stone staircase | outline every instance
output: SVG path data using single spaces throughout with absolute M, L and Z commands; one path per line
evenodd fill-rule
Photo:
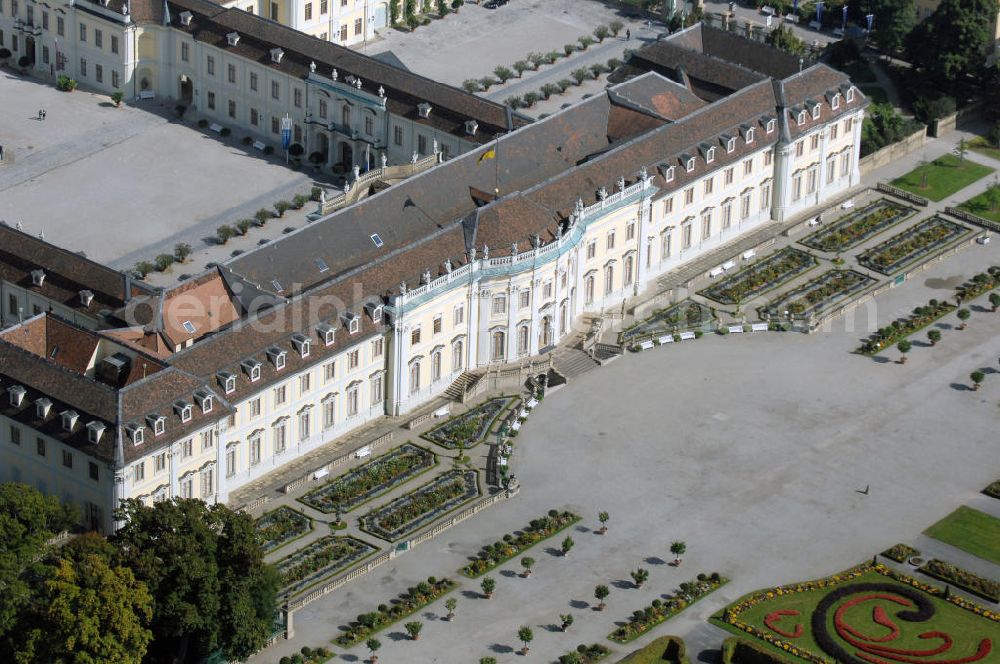
M 569 381 L 600 366 L 600 364 L 586 353 L 578 348 L 572 347 L 565 347 L 555 352 L 554 365 L 556 370 Z
M 445 391 L 444 396 L 456 402 L 463 403 L 466 392 L 466 388 L 472 383 L 479 378 L 479 375 L 465 370 Z

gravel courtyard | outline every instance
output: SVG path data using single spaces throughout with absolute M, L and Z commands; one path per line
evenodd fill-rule
M 895 542 L 910 540 L 1000 475 L 994 444 L 1000 381 L 992 370 L 980 392 L 965 389 L 971 370 L 995 366 L 1000 350 L 999 315 L 975 308 L 968 330 L 958 332 L 953 314 L 940 322 L 944 340 L 933 350 L 917 339 L 907 365 L 891 363 L 898 353 L 872 359 L 849 354 L 869 329 L 866 309 L 814 336 L 786 333 L 705 338 L 628 356 L 586 375 L 543 401 L 518 437 L 514 469 L 523 484 L 520 496 L 460 525 L 295 614 L 296 640 L 275 646 L 251 661 L 270 662 L 303 646 L 328 645 L 343 624 L 430 575 L 452 575 L 481 546 L 553 508 L 574 510 L 583 516 L 569 558 L 554 555 L 560 536 L 530 554 L 538 560 L 532 578 L 520 579 L 516 559 L 493 574 L 499 586 L 493 600 L 479 599 L 479 582 L 462 579 L 456 621 L 444 623 L 441 601 L 417 617 L 426 623 L 419 642 L 408 641 L 400 624 L 383 631 L 379 660 L 465 664 L 493 654 L 501 663 L 519 661 L 518 626 L 532 626 L 531 661 L 549 662 L 580 643 L 602 642 L 618 621 L 699 572 L 717 571 L 733 579 L 727 586 L 628 647 L 613 647 L 619 655 L 661 634 L 687 636 L 692 660 L 711 661 L 725 634 L 704 622 L 709 615 L 740 595 L 763 586 L 823 576 L 861 561 Z M 1000 259 L 1000 248 L 976 246 L 944 261 L 876 301 L 879 326 L 933 297 L 950 297 L 963 279 Z M 688 552 L 680 568 L 666 565 L 671 540 L 687 542 Z M 593 589 L 600 582 L 612 587 L 606 612 L 592 611 Z M 641 591 L 627 587 L 628 573 L 641 565 L 651 571 L 650 581 Z M 604 537 L 593 534 L 599 509 L 611 512 L 610 533 Z M 553 629 L 562 613 L 574 613 L 577 620 L 566 635 Z M 362 646 L 340 653 L 334 661 L 359 661 L 368 657 Z M 857 493 L 870 484 L 870 495 Z

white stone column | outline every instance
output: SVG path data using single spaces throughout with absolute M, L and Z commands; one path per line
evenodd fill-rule
M 860 149 L 862 128 L 864 117 L 864 111 L 860 110 L 854 115 L 853 128 L 852 162 L 850 176 L 850 186 L 856 186 L 860 184 L 861 176 L 859 163 L 860 159 Z
M 169 469 L 170 487 L 170 497 L 179 497 L 178 459 L 180 455 L 179 446 L 180 443 L 175 442 L 167 449 Z
M 403 391 L 403 382 L 406 377 L 404 369 L 405 352 L 403 346 L 403 315 L 401 311 L 404 297 L 398 297 L 395 305 L 400 309 L 392 323 L 392 341 L 388 350 L 389 356 L 387 364 L 390 368 L 386 389 L 388 390 L 389 401 L 392 405 L 391 415 L 399 415 Z M 346 400 L 346 391 L 343 396 Z
M 216 471 L 215 486 L 216 502 L 224 504 L 228 501 L 228 489 L 227 480 L 228 470 L 226 466 L 226 444 L 224 440 L 224 435 L 228 430 L 228 425 L 226 419 L 222 419 L 217 425 L 215 431 L 216 439 L 215 443 L 216 455 Z
M 775 147 L 774 166 L 773 200 L 771 218 L 777 221 L 783 221 L 790 202 L 794 144 L 790 143 L 786 145 L 779 144 Z
M 825 198 L 824 193 L 826 186 L 826 164 L 827 154 L 828 132 L 825 124 L 821 132 L 820 141 L 818 178 L 815 202 L 816 206 Z

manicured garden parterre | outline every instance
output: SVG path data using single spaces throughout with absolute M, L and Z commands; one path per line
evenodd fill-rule
M 927 529 L 925 534 L 989 561 L 1000 564 L 1000 520 L 988 514 L 966 506 L 961 506 L 953 512 Z
M 833 269 L 826 272 L 812 279 L 801 286 L 785 294 L 781 298 L 767 306 L 763 311 L 770 317 L 784 316 L 786 312 L 795 318 L 806 318 L 819 314 L 877 283 L 875 279 L 853 270 L 839 270 Z
M 701 574 L 694 580 L 680 584 L 679 589 L 662 601 L 658 599 L 654 600 L 651 605 L 635 611 L 624 624 L 612 631 L 607 638 L 617 643 L 627 643 L 643 635 L 651 629 L 667 620 L 728 582 L 726 578 L 714 573 L 710 575 Z
M 896 202 L 881 198 L 860 209 L 843 216 L 835 221 L 801 240 L 802 245 L 824 252 L 840 252 L 848 250 L 913 215 L 916 210 Z
M 805 661 L 844 664 L 897 664 L 990 662 L 1000 633 L 1000 614 L 880 565 L 865 564 L 828 578 L 769 589 L 746 596 L 714 616 L 712 622 L 736 634 L 755 637 L 763 645 L 773 651 Z
M 451 417 L 447 421 L 425 433 L 422 437 L 429 441 L 448 449 L 456 449 L 461 445 L 468 449 L 477 445 L 487 438 L 489 432 L 495 423 L 505 411 L 509 410 L 518 399 L 514 397 L 497 397 L 488 400 L 464 413 Z
M 929 258 L 955 241 L 972 232 L 966 227 L 938 216 L 934 216 L 894 236 L 859 255 L 857 260 L 863 266 L 886 275 L 890 275 Z
M 309 492 L 300 498 L 301 502 L 324 513 L 332 513 L 338 509 L 347 512 L 368 501 L 389 491 L 434 466 L 436 462 L 436 456 L 429 451 L 411 443 L 405 443 L 399 447 L 362 465 L 316 489 Z
M 417 530 L 479 495 L 478 473 L 474 470 L 452 470 L 440 476 L 431 482 L 363 516 L 360 521 L 362 530 L 388 541 L 395 541 Z
M 712 309 L 700 303 L 687 299 L 663 309 L 654 311 L 650 317 L 634 325 L 621 333 L 621 343 L 625 344 L 633 339 L 661 335 L 674 332 L 696 329 L 706 331 L 716 320 L 715 315 Z
M 504 535 L 498 542 L 484 545 L 480 551 L 478 557 L 460 570 L 463 575 L 474 578 L 484 574 L 542 541 L 551 537 L 580 520 L 578 515 L 566 511 L 560 512 L 552 509 L 548 515 L 531 521 L 527 527 L 520 531 Z
M 312 520 L 307 516 L 287 506 L 281 506 L 276 509 L 265 513 L 255 521 L 256 527 L 261 536 L 263 552 L 269 553 L 303 536 L 312 530 L 313 526 Z
M 642 648 L 631 653 L 623 659 L 619 660 L 618 664 L 689 664 L 684 641 L 676 636 L 664 636 L 656 639 Z
M 916 307 L 912 315 L 904 319 L 896 319 L 887 326 L 879 329 L 873 333 L 869 337 L 855 352 L 865 355 L 874 355 L 891 346 L 897 342 L 922 329 L 957 308 L 948 302 L 931 299 L 926 306 Z
M 421 610 L 457 587 L 455 582 L 446 578 L 440 580 L 430 576 L 426 582 L 421 582 L 388 604 L 380 604 L 376 610 L 358 615 L 357 619 L 344 628 L 344 633 L 333 640 L 334 643 L 345 648 L 349 648 L 363 641 L 373 634 Z
M 920 166 L 892 182 L 893 185 L 934 201 L 939 201 L 970 185 L 993 172 L 992 168 L 979 164 L 968 159 L 961 160 L 958 156 L 945 154 L 933 161 Z
M 702 296 L 720 303 L 728 305 L 744 303 L 752 298 L 778 287 L 818 265 L 815 257 L 808 253 L 792 247 L 786 247 L 746 267 L 715 284 L 699 292 Z
M 282 580 L 283 594 L 294 595 L 330 577 L 376 552 L 377 548 L 361 540 L 352 537 L 328 535 L 278 561 L 276 566 Z
M 920 551 L 905 544 L 899 543 L 882 552 L 882 555 L 898 563 L 904 563 L 910 559 L 920 555 Z
M 918 569 L 923 573 L 940 580 L 954 585 L 966 591 L 994 602 L 1000 602 L 1000 582 L 986 578 L 939 559 L 932 559 Z

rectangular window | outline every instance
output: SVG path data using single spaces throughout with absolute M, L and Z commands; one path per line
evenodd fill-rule
M 293 103 L 295 107 L 301 107 L 303 102 L 303 96 L 301 88 L 293 88 Z
M 271 121 L 271 130 L 273 134 L 278 134 L 280 131 L 280 121 L 276 116 L 272 116 Z
M 79 26 L 79 41 L 83 43 L 87 42 L 87 26 L 82 23 Z
M 251 91 L 258 92 L 258 77 L 257 73 L 251 72 L 249 75 L 249 83 Z
M 280 83 L 277 81 L 271 81 L 271 97 L 276 100 L 280 98 Z
M 236 83 L 236 66 L 233 64 L 227 64 L 227 79 L 229 83 L 234 84 Z
M 117 70 L 112 70 L 112 87 L 118 89 L 116 88 L 120 88 L 121 81 L 120 78 L 120 72 Z
M 702 213 L 701 219 L 702 223 L 702 240 L 706 240 L 710 238 L 711 234 L 711 210 Z
M 56 22 L 57 34 L 60 36 L 65 36 L 65 22 L 63 17 L 58 17 L 57 15 Z
M 191 457 L 193 454 L 193 443 L 192 439 L 187 439 L 182 442 L 181 447 L 181 456 L 185 459 Z
M 750 175 L 753 170 L 753 158 L 748 158 L 743 163 L 743 171 L 744 175 Z
M 42 27 L 45 31 L 49 29 L 49 16 L 48 12 L 42 11 Z M 115 52 L 117 51 L 112 51 Z
M 87 77 L 87 60 L 81 57 L 80 62 L 80 73 L 81 77 Z
M 112 35 L 110 45 L 111 43 L 111 52 L 115 54 L 119 54 L 119 39 L 116 35 Z
M 181 43 L 181 60 L 185 62 L 189 61 L 189 43 Z
M 383 399 L 383 377 L 381 373 L 372 377 L 370 381 L 370 386 L 371 404 L 375 406 L 379 405 Z
M 841 154 L 841 160 L 840 173 L 842 177 L 846 177 L 850 173 L 851 159 L 852 150 L 848 150 Z
M 304 21 L 312 21 L 312 16 L 313 6 L 311 2 L 305 4 L 304 9 Z
M 853 118 L 849 118 L 851 117 L 845 119 L 844 124 L 844 129 L 845 133 L 847 133 L 851 131 L 853 127 Z
M 201 496 L 203 499 L 211 496 L 214 491 L 214 472 L 212 468 L 206 468 L 201 473 Z
M 422 135 L 418 135 L 418 152 L 421 154 L 427 154 L 427 141 L 425 136 L 421 134 Z
M 770 179 L 761 185 L 761 192 L 760 207 L 761 211 L 766 211 L 770 207 L 771 199 L 771 187 L 772 185 Z
M 133 470 L 133 479 L 135 484 L 141 483 L 145 478 L 145 461 L 140 461 L 134 465 Z
M 372 341 L 371 344 L 371 355 L 373 359 L 382 357 L 384 350 L 384 340 L 380 338 Z M 440 317 L 436 320 L 440 323 Z
M 323 368 L 324 370 L 324 382 L 328 383 L 329 382 L 335 379 L 335 362 L 331 361 L 331 362 L 325 364 Z
M 457 305 L 454 309 L 454 314 L 453 318 L 454 322 L 454 326 L 464 325 L 464 305 Z
M 411 345 L 418 345 L 421 340 L 421 330 L 419 326 L 411 330 Z
M 713 193 L 714 183 L 714 178 L 709 176 L 704 182 L 704 195 L 708 196 Z
M 206 56 L 206 70 L 208 75 L 214 76 L 215 66 L 215 61 L 213 56 Z
M 210 110 L 214 110 L 216 107 L 216 97 L 214 92 L 210 91 L 207 94 L 207 106 Z
M 552 298 L 553 284 L 551 281 L 546 281 L 543 287 L 543 299 L 547 300 Z M 631 227 L 634 225 L 630 225 L 630 229 Z
M 354 35 L 357 36 L 362 34 L 363 28 L 363 18 L 356 18 L 354 26 Z
M 663 209 L 663 215 L 670 215 L 673 211 L 673 197 L 670 197 L 664 200 Z
M 596 254 L 596 242 L 592 241 L 588 243 L 586 251 L 586 258 L 591 259 L 595 258 Z
M 764 153 L 764 167 L 770 167 L 773 162 L 773 153 L 769 150 Z
M 91 480 L 98 481 L 99 479 L 99 469 L 98 465 L 94 462 L 89 462 L 89 476 Z
M 45 440 L 39 437 L 40 438 L 36 438 L 36 450 L 38 455 L 44 457 L 46 456 L 46 445 Z
M 348 28 L 347 24 L 343 24 L 340 26 L 339 37 L 340 41 L 346 41 L 348 36 Z
M 607 250 L 613 250 L 615 245 L 615 231 L 610 231 L 607 235 L 606 246 Z
M 727 202 L 722 207 L 722 228 L 726 229 L 730 228 L 732 219 L 732 207 L 731 203 Z
M 799 157 L 803 156 L 804 152 L 804 141 L 801 140 L 795 143 L 795 157 Z
M 307 373 L 299 376 L 299 388 L 300 396 L 304 396 L 310 391 L 311 387 L 311 374 Z
M 274 453 L 277 454 L 284 452 L 287 446 L 287 435 L 285 423 L 283 420 L 282 422 L 273 428 L 273 443 Z
M 393 128 L 394 144 L 398 146 L 402 146 L 403 142 L 403 131 L 402 127 L 398 126 L 394 126 Z
M 103 82 L 103 68 L 101 64 L 95 64 L 95 80 L 99 83 Z
M 530 290 L 522 290 L 519 294 L 519 309 L 527 309 L 530 305 Z
M 492 301 L 492 313 L 495 315 L 501 315 L 506 313 L 506 296 L 502 294 L 494 297 Z
M 319 117 L 322 119 L 327 119 L 328 109 L 326 100 L 321 99 L 319 102 Z
M 827 158 L 826 165 L 826 183 L 831 184 L 834 180 L 836 176 L 836 157 L 837 156 L 833 155 Z
M 359 365 L 359 361 L 360 355 L 359 350 L 354 350 L 349 352 L 347 356 L 348 362 L 348 371 L 356 369 Z M 419 343 L 419 327 L 417 330 L 416 343 Z
M 439 315 L 433 319 L 432 326 L 432 334 L 436 335 L 442 332 L 442 317 Z
M 732 184 L 734 180 L 734 167 L 729 167 L 724 172 L 724 185 L 727 186 Z
M 236 118 L 236 102 L 233 100 L 228 100 L 228 114 L 230 118 Z
M 226 476 L 231 477 L 236 474 L 237 466 L 237 444 L 232 444 L 227 447 L 226 454 Z
M 807 175 L 807 193 L 810 194 L 815 193 L 817 186 L 817 174 L 818 176 L 817 168 L 814 166 L 808 170 Z
M 817 133 L 811 136 L 810 146 L 810 150 L 813 151 L 817 150 L 819 148 L 820 140 L 820 135 Z
M 278 3 L 274 2 L 270 2 L 270 19 L 274 21 L 278 21 L 279 19 Z
M 750 192 L 747 192 L 742 195 L 741 200 L 741 220 L 745 220 L 749 217 L 751 208 L 751 196 Z
M 273 400 L 276 407 L 281 406 L 285 404 L 287 399 L 286 392 L 286 387 L 284 385 L 274 388 L 273 393 Z
M 327 14 L 329 10 L 328 7 L 328 0 L 321 0 L 320 5 L 320 14 L 323 15 Z
M 154 457 L 154 473 L 159 473 L 165 471 L 167 464 L 167 456 L 165 452 L 159 454 Z
M 257 397 L 249 402 L 250 412 L 250 418 L 252 419 L 261 416 L 261 398 Z
M 202 452 L 209 450 L 214 449 L 215 441 L 214 429 L 210 429 L 200 434 L 200 443 Z
M 687 249 L 691 247 L 692 241 L 692 223 L 687 223 L 682 226 L 682 248 Z
M 95 29 L 94 36 L 94 44 L 96 48 L 103 48 L 103 32 L 99 29 Z
M 831 141 L 838 139 L 839 128 L 839 124 L 832 124 L 829 129 L 829 137 Z
M 43 64 L 50 64 L 50 52 L 48 46 L 42 46 L 42 60 Z M 2 35 L 2 31 L 0 31 L 0 45 L 4 44 L 3 43 Z
M 310 436 L 310 419 L 309 410 L 299 414 L 299 441 L 306 441 Z
M 635 239 L 635 223 L 629 223 L 626 228 L 626 240 L 629 241 Z
M 249 438 L 248 442 L 249 452 L 249 462 L 251 466 L 255 466 L 261 462 L 262 444 L 260 433 Z
M 797 201 L 801 199 L 802 195 L 802 181 L 801 174 L 797 174 L 793 177 L 792 200 Z
M 21 432 L 20 428 L 14 425 L 10 425 L 10 442 L 15 445 L 21 445 Z
M 684 191 L 684 205 L 691 205 L 694 201 L 694 187 L 690 187 Z
M 251 107 L 250 114 L 250 123 L 254 126 L 258 126 L 259 122 L 259 113 L 257 109 Z
M 336 401 L 335 397 L 331 397 L 323 402 L 324 424 L 324 428 L 328 429 L 334 426 L 336 421 Z
M 348 416 L 355 416 L 358 414 L 359 406 L 359 389 L 357 385 L 355 385 L 348 389 L 347 398 L 347 404 Z
M 372 117 L 366 115 L 364 119 L 364 125 L 366 134 L 370 135 L 374 135 L 374 121 Z

